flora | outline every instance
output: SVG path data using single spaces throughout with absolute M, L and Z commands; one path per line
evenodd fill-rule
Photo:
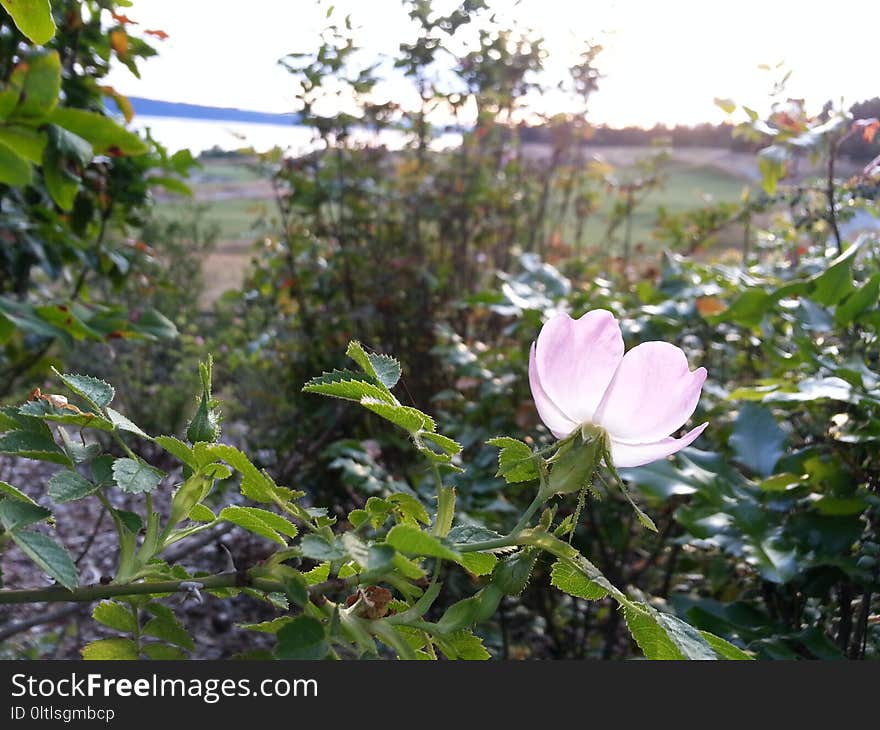
M 682 426 L 694 412 L 707 374 L 704 367 L 690 372 L 685 353 L 674 345 L 659 341 L 641 343 L 624 355 L 624 344 L 619 325 L 610 312 L 600 309 L 590 311 L 575 321 L 562 312 L 546 323 L 530 352 L 529 377 L 532 393 L 542 421 L 557 438 L 565 438 L 575 429 L 591 425 L 599 426 L 610 443 L 610 455 L 616 467 L 639 466 L 675 453 L 688 446 L 704 431 L 708 423 L 703 423 L 678 440 L 668 435 Z
M 49 494 L 57 503 L 97 498 L 113 519 L 120 548 L 115 576 L 97 585 L 80 586 L 78 570 L 68 551 L 39 528 L 54 517 L 13 485 L 1 483 L 0 514 L 4 538 L 17 544 L 59 587 L 0 591 L 0 603 L 98 601 L 92 616 L 118 635 L 91 643 L 82 649 L 86 659 L 180 658 L 195 648 L 195 641 L 162 596 L 176 592 L 207 593 L 227 599 L 244 593 L 277 607 L 275 619 L 243 628 L 276 635 L 275 658 L 312 659 L 395 655 L 399 658 L 485 659 L 489 656 L 474 628 L 494 615 L 504 597 L 520 595 L 530 581 L 534 565 L 543 552 L 552 558 L 551 583 L 561 591 L 590 601 L 610 596 L 623 612 L 632 635 L 649 658 L 749 658 L 733 644 L 656 609 L 639 594 L 629 595 L 611 583 L 591 561 L 562 539 L 571 534 L 576 520 L 556 518 L 555 495 L 589 488 L 604 439 L 585 440 L 594 448 L 570 449 L 565 438 L 549 450 L 535 450 L 511 436 L 497 437 L 489 442 L 498 449 L 498 473 L 512 489 L 520 486 L 535 491 L 533 502 L 505 534 L 456 518 L 456 491 L 445 479 L 466 469 L 460 458 L 462 446 L 437 430 L 435 419 L 417 408 L 401 404 L 393 392 L 403 369 L 397 360 L 351 342 L 346 352 L 358 369 L 330 371 L 306 383 L 304 391 L 354 402 L 405 432 L 435 480 L 435 498 L 426 503 L 418 493 L 407 489 L 369 500 L 341 521 L 305 500 L 307 494 L 278 484 L 238 449 L 219 442 L 221 428 L 217 401 L 212 394 L 212 362 L 202 364 L 199 404 L 183 440 L 168 435 L 152 436 L 111 406 L 116 392 L 109 384 L 83 375 L 58 375 L 70 395 L 37 394 L 22 405 L 2 409 L 0 450 L 62 466 L 49 482 Z M 225 521 L 279 545 L 265 560 L 212 575 L 195 574 L 162 559 L 169 546 Z M 437 609 L 452 565 L 465 570 L 478 587 L 474 594 Z M 180 462 L 179 476 L 169 475 L 136 454 L 127 443 L 132 439 L 149 442 Z M 212 510 L 210 496 L 235 473 L 242 498 Z M 143 498 L 142 513 L 114 507 L 115 493 Z M 168 509 L 158 510 L 154 499 L 172 482 Z

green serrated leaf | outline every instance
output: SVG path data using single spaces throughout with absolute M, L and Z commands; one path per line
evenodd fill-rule
M 275 634 L 282 628 L 295 619 L 290 616 L 282 616 L 271 620 L 258 623 L 246 623 L 236 624 L 237 627 L 246 630 L 254 631 L 262 633 Z
M 652 609 L 641 603 L 638 607 L 626 606 L 624 612 L 629 630 L 648 660 L 716 660 L 717 654 L 697 630 L 675 617 Z
M 493 571 L 498 561 L 497 557 L 493 554 L 489 553 L 475 552 L 462 553 L 456 562 L 475 576 L 480 576 L 487 575 Z
M 131 494 L 148 493 L 154 490 L 160 483 L 164 476 L 162 472 L 143 462 L 129 458 L 120 458 L 113 461 L 112 471 L 116 485 L 123 491 Z
M 432 432 L 422 432 L 419 436 L 422 441 L 427 441 L 434 444 L 439 448 L 447 455 L 451 457 L 460 453 L 462 449 L 462 445 L 450 438 L 441 434 Z M 433 421 L 430 422 L 433 426 Z
M 409 432 L 414 433 L 421 431 L 431 431 L 436 427 L 433 419 L 416 408 L 390 403 L 385 399 L 378 399 L 370 397 L 365 397 L 360 400 L 362 406 Z
M 187 658 L 185 652 L 179 647 L 163 643 L 149 643 L 142 646 L 142 651 L 149 659 L 162 661 L 175 660 L 182 660 Z
M 119 638 L 109 638 L 95 641 L 88 644 L 81 651 L 84 660 L 139 660 L 139 656 L 135 642 L 129 639 Z
M 33 500 L 14 486 L 0 480 L 0 495 L 32 505 L 37 506 Z
M 161 604 L 155 603 L 148 603 L 143 608 L 154 615 L 142 628 L 142 634 L 154 637 L 189 650 L 195 649 L 195 643 L 185 628 L 176 617 L 171 609 Z
M 395 401 L 385 388 L 365 380 L 363 376 L 351 371 L 334 370 L 312 379 L 303 386 L 303 391 L 360 402 L 364 397 L 395 404 Z
M 336 541 L 330 541 L 322 535 L 314 534 L 304 535 L 301 541 L 300 545 L 304 557 L 320 561 L 333 561 L 345 558 L 347 554 L 341 545 Z
M 398 521 L 416 526 L 420 523 L 426 525 L 430 524 L 431 520 L 427 510 L 418 498 L 412 495 L 405 493 L 397 493 L 389 496 L 386 500 L 393 505 L 394 510 L 398 517 Z
M 386 538 L 387 543 L 404 554 L 425 557 L 436 557 L 457 562 L 461 558 L 460 554 L 450 548 L 434 536 L 411 525 L 401 524 L 391 529 Z
M 137 624 L 134 616 L 128 606 L 115 601 L 106 600 L 100 603 L 93 609 L 92 618 L 103 625 L 115 630 L 126 633 L 134 633 L 137 629 Z
M 63 374 L 53 369 L 55 373 L 69 389 L 81 397 L 94 408 L 97 413 L 111 403 L 115 395 L 114 388 L 102 380 L 90 376 L 74 374 Z
M 215 521 L 217 518 L 210 508 L 202 504 L 196 504 L 191 510 L 189 514 L 189 519 L 196 522 L 206 523 Z
M 35 431 L 26 431 L 22 430 L 8 432 L 0 436 L 0 453 L 4 453 L 16 455 L 26 458 L 60 464 L 67 466 L 72 466 L 70 459 L 63 450 L 56 443 L 47 429 L 46 433 Z
M 286 535 L 291 538 L 297 535 L 297 528 L 287 520 L 278 514 L 254 507 L 247 507 L 231 506 L 223 509 L 218 518 L 239 526 L 253 533 L 266 538 L 286 547 L 288 542 L 280 535 Z
M 61 470 L 51 477 L 48 483 L 48 495 L 57 503 L 64 503 L 81 499 L 93 493 L 99 489 L 99 485 L 94 484 L 73 470 Z
M 0 501 L 0 523 L 7 531 L 13 531 L 48 519 L 51 515 L 50 511 L 30 501 L 24 501 L 16 498 L 2 497 Z
M 437 638 L 438 645 L 443 654 L 450 660 L 489 660 L 491 656 L 484 646 L 481 638 L 466 630 L 458 630 Z
M 109 420 L 116 430 L 132 433 L 146 439 L 152 438 L 147 434 L 138 426 L 125 416 L 112 408 L 107 407 L 106 412 Z
M 722 659 L 733 660 L 754 660 L 752 656 L 730 642 L 707 631 L 700 630 L 699 633 L 709 645 Z
M 243 495 L 254 501 L 264 503 L 273 503 L 278 495 L 278 488 L 267 474 L 257 469 L 243 452 L 234 447 L 223 444 L 210 444 L 198 443 L 194 449 L 194 457 L 196 462 L 205 465 L 216 458 L 224 461 L 241 474 L 241 491 Z
M 598 600 L 608 595 L 607 590 L 589 579 L 569 564 L 561 560 L 557 560 L 551 568 L 551 584 L 570 595 L 588 600 Z
M 47 536 L 36 532 L 15 530 L 8 533 L 20 548 L 27 556 L 50 576 L 63 586 L 72 590 L 79 583 L 75 564 L 66 549 Z
M 502 477 L 509 483 L 517 483 L 539 479 L 539 473 L 535 458 L 530 447 L 522 441 L 508 437 L 498 437 L 489 440 L 485 443 L 499 448 L 498 461 L 499 468 L 496 476 Z
M 278 659 L 303 660 L 315 660 L 322 659 L 328 654 L 329 649 L 323 625 L 316 619 L 306 616 L 298 616 L 277 631 L 277 645 L 275 654 Z
M 172 436 L 164 436 L 158 436 L 153 440 L 166 451 L 174 456 L 183 463 L 193 469 L 198 468 L 194 456 L 193 449 L 182 441 Z

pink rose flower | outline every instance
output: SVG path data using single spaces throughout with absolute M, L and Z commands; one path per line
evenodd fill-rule
M 669 436 L 688 420 L 695 410 L 707 373 L 704 367 L 691 372 L 684 352 L 672 344 L 658 341 L 644 342 L 625 353 L 620 326 L 609 311 L 596 309 L 575 320 L 563 313 L 555 316 L 544 325 L 531 349 L 529 371 L 531 391 L 541 420 L 558 439 L 565 438 L 583 424 L 599 426 L 608 433 L 612 460 L 616 467 L 631 467 L 645 464 L 675 453 L 691 444 L 709 424 L 705 422 L 678 439 Z

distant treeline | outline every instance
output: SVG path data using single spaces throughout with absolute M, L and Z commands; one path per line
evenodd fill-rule
M 603 126 L 593 127 L 588 143 L 592 146 L 647 146 L 663 142 L 675 147 L 722 147 L 737 151 L 754 152 L 762 146 L 734 135 L 735 125 L 727 123 L 719 124 L 705 123 L 693 126 L 677 125 L 673 127 L 658 125 L 648 129 L 632 126 L 618 128 Z M 840 152 L 854 160 L 867 162 L 880 154 L 880 134 L 869 142 L 860 135 L 855 135 L 842 144 Z M 522 125 L 517 129 L 523 143 L 550 143 L 552 131 L 546 126 L 530 126 Z M 855 104 L 849 109 L 855 119 L 880 118 L 880 98 L 876 98 Z

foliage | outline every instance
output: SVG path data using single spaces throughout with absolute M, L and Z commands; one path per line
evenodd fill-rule
M 140 38 L 129 36 L 124 24 L 114 18 L 115 25 L 105 29 L 103 10 L 113 11 L 120 3 L 109 1 L 81 3 L 66 0 L 53 3 L 51 18 L 48 2 L 3 4 L 14 13 L 15 24 L 5 10 L 0 13 L 0 205 L 2 209 L 0 271 L 0 393 L 9 394 L 26 377 L 45 370 L 52 361 L 54 344 L 70 347 L 78 341 L 106 342 L 117 338 L 154 340 L 176 336 L 175 327 L 157 309 L 131 313 L 107 296 L 107 289 L 120 286 L 149 254 L 132 235 L 132 226 L 140 225 L 150 201 L 151 175 L 173 176 L 186 173 L 191 160 L 187 152 L 169 157 L 155 141 L 136 135 L 110 117 L 104 109 L 105 98 L 114 99 L 129 120 L 131 106 L 109 86 L 100 84 L 114 60 L 137 74 L 137 63 L 156 51 Z
M 503 596 L 523 591 L 538 550 L 556 556 L 555 586 L 582 597 L 611 595 L 626 611 L 635 637 L 650 658 L 727 658 L 693 628 L 616 589 L 586 558 L 556 536 L 550 511 L 533 527 L 530 518 L 553 494 L 552 476 L 558 468 L 540 454 L 528 452 L 537 467 L 535 500 L 507 536 L 455 524 L 455 490 L 443 483 L 442 473 L 459 471 L 460 445 L 435 431 L 434 420 L 417 409 L 401 406 L 391 391 L 398 379 L 401 365 L 386 355 L 369 355 L 354 341 L 347 350 L 362 372 L 336 371 L 309 381 L 304 391 L 355 401 L 406 431 L 434 474 L 438 497 L 432 519 L 420 499 L 406 492 L 378 498 L 334 531 L 336 519 L 302 502 L 306 493 L 280 486 L 238 449 L 218 443 L 219 425 L 204 428 L 200 406 L 187 429 L 187 443 L 168 436 L 152 437 L 110 406 L 116 393 L 111 385 L 86 375 L 58 375 L 78 406 L 59 395 L 42 396 L 3 410 L 0 451 L 63 465 L 51 480 L 50 493 L 59 502 L 98 498 L 114 520 L 120 552 L 114 580 L 80 588 L 77 568 L 66 549 L 37 527 L 52 520 L 52 514 L 9 485 L 4 485 L 0 514 L 3 533 L 64 589 L 0 592 L 0 602 L 86 597 L 107 599 L 95 607 L 92 618 L 121 636 L 94 641 L 82 649 L 84 659 L 183 658 L 197 643 L 161 596 L 167 593 L 201 589 L 227 596 L 243 592 L 284 608 L 272 625 L 276 629 L 278 659 L 377 656 L 388 651 L 400 658 L 485 658 L 489 656 L 471 630 L 494 614 Z M 161 559 L 171 544 L 226 521 L 278 545 L 277 551 L 258 564 L 215 575 L 194 575 Z M 127 443 L 132 437 L 153 443 L 181 462 L 183 469 L 165 516 L 154 508 L 153 496 L 169 476 L 136 455 Z M 434 622 L 427 617 L 443 588 L 442 568 L 446 562 L 457 564 L 482 581 L 476 593 L 449 606 Z M 214 489 L 237 473 L 242 496 L 266 507 L 228 505 L 216 515 L 202 504 Z M 143 499 L 140 514 L 113 507 L 110 496 L 115 489 Z M 210 360 L 201 366 L 201 405 L 213 410 Z M 75 443 L 65 434 L 74 416 L 83 442 Z M 724 646 L 722 638 L 712 636 L 715 646 Z

